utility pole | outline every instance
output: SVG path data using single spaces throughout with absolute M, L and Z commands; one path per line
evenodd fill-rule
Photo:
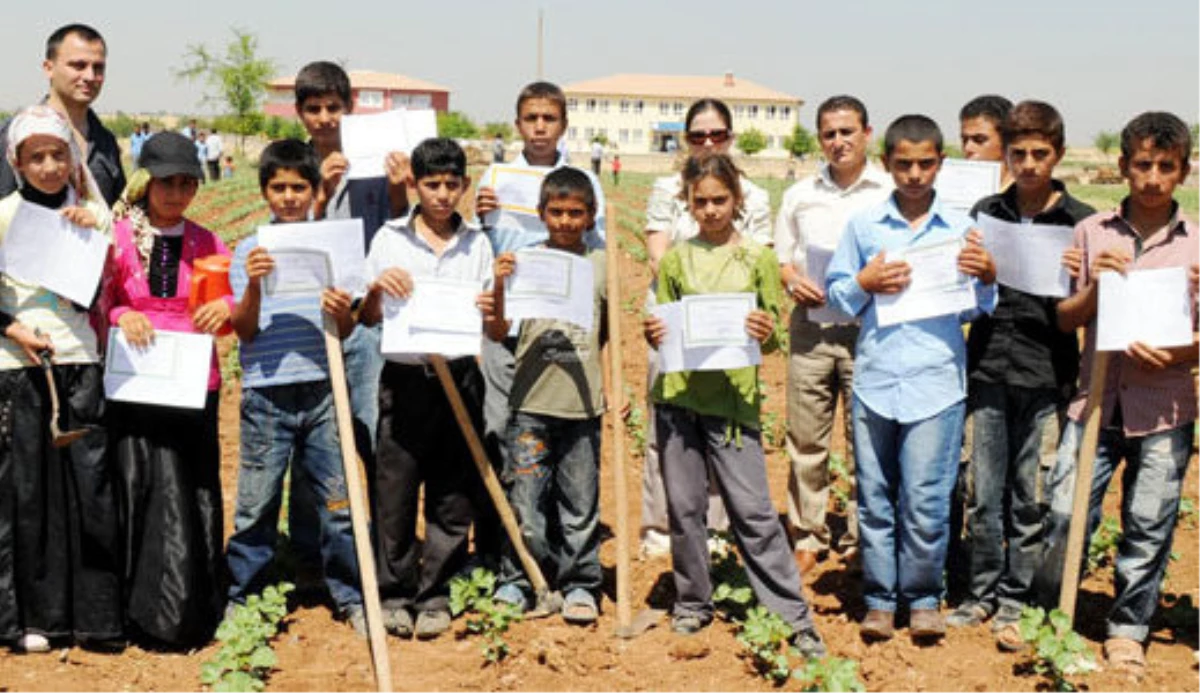
M 544 25 L 543 9 L 539 8 L 538 12 L 537 33 L 537 76 L 538 80 L 544 80 L 544 33 L 543 29 Z

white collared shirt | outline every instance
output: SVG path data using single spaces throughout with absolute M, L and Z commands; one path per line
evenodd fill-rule
M 857 180 L 845 188 L 839 187 L 831 176 L 828 164 L 822 164 L 817 174 L 800 180 L 785 191 L 778 214 L 774 232 L 775 250 L 781 263 L 790 261 L 795 269 L 802 275 L 806 274 L 807 249 L 809 245 L 832 251 L 836 249 L 850 217 L 856 212 L 882 202 L 895 187 L 888 173 L 868 163 Z

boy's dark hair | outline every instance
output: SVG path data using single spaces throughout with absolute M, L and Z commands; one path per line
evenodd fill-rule
M 107 45 L 100 33 L 89 25 L 78 23 L 73 23 L 61 27 L 53 32 L 47 39 L 45 55 L 46 59 L 52 61 L 56 58 L 59 48 L 66 37 L 73 34 L 78 36 L 83 42 L 91 43 L 99 41 L 107 52 Z
M 905 140 L 915 143 L 930 141 L 934 143 L 936 151 L 941 154 L 943 150 L 943 136 L 936 122 L 926 116 L 918 114 L 908 114 L 895 119 L 888 127 L 884 137 L 884 150 L 885 156 L 890 156 L 900 141 Z
M 860 119 L 860 125 L 864 130 L 869 124 L 867 108 L 858 98 L 848 95 L 836 95 L 825 100 L 818 108 L 816 116 L 816 126 L 819 132 L 821 119 L 825 113 L 842 110 L 850 110 L 856 112 Z
M 682 180 L 682 187 L 679 198 L 690 204 L 692 188 L 703 178 L 711 176 L 721 182 L 734 196 L 734 220 L 742 218 L 744 203 L 744 193 L 740 181 L 742 172 L 728 155 L 711 151 L 703 151 L 688 158 L 684 164 L 681 174 Z
M 1151 139 L 1153 148 L 1163 150 L 1179 152 L 1182 165 L 1187 166 L 1193 144 L 1190 131 L 1185 123 L 1171 112 L 1151 111 L 1138 115 L 1125 126 L 1121 133 L 1121 156 L 1127 159 L 1131 157 L 1145 139 Z
M 726 128 L 730 130 L 733 129 L 731 112 L 727 104 L 718 99 L 710 98 L 703 98 L 692 103 L 685 115 L 685 128 L 689 129 L 694 118 L 703 113 L 711 110 L 716 112 L 721 118 Z
M 465 176 L 467 167 L 466 156 L 461 146 L 450 138 L 428 138 L 415 147 L 411 156 L 411 164 L 414 180 L 419 180 L 429 176 L 448 173 L 460 177 Z
M 279 170 L 295 170 L 316 189 L 321 182 L 320 163 L 314 150 L 307 144 L 295 139 L 284 139 L 272 142 L 263 151 L 260 157 L 259 168 L 260 191 L 265 191 L 267 186 Z
M 1007 118 L 1013 106 L 1012 101 L 1002 96 L 990 94 L 975 97 L 966 103 L 960 111 L 959 116 L 960 121 L 982 117 L 990 121 L 998 128 Z
M 1060 114 L 1054 107 L 1047 103 L 1039 101 L 1028 100 L 1021 102 L 1014 106 L 1000 127 L 1001 138 L 1006 147 L 1015 139 L 1025 136 L 1039 136 L 1048 140 L 1056 151 L 1063 151 L 1065 140 L 1064 124 Z
M 550 201 L 554 200 L 574 197 L 580 199 L 594 217 L 596 213 L 596 197 L 590 178 L 581 170 L 568 166 L 563 166 L 553 170 L 545 176 L 541 187 L 538 205 L 539 213 L 543 212 Z
M 295 102 L 298 110 L 308 98 L 327 95 L 336 95 L 343 101 L 348 112 L 352 109 L 351 87 L 348 75 L 341 67 L 334 63 L 326 61 L 316 61 L 306 65 L 297 73 L 294 86 Z
M 519 93 L 516 103 L 516 116 L 520 119 L 521 107 L 526 101 L 534 99 L 544 99 L 555 103 L 558 107 L 561 116 L 565 121 L 566 115 L 566 96 L 558 85 L 545 81 L 536 81 L 525 86 Z

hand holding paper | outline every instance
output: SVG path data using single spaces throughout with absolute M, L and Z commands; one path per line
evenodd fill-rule
M 908 264 L 902 260 L 888 260 L 885 253 L 881 252 L 871 259 L 857 275 L 857 281 L 864 291 L 874 294 L 895 294 L 905 289 L 909 285 L 911 269 Z

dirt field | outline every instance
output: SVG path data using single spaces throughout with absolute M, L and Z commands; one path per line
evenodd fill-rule
M 611 461 L 605 454 L 601 495 L 605 538 L 601 556 L 606 572 L 606 594 L 599 623 L 589 628 L 566 626 L 558 618 L 516 624 L 508 635 L 513 653 L 499 665 L 484 666 L 478 638 L 466 636 L 462 620 L 455 621 L 453 633 L 431 642 L 389 640 L 389 654 L 397 690 L 774 690 L 750 670 L 730 625 L 719 621 L 695 637 L 672 635 L 665 620 L 638 639 L 626 641 L 614 638 L 615 513 Z M 914 646 L 902 628 L 889 643 L 866 645 L 858 637 L 856 621 L 864 611 L 856 579 L 831 559 L 805 578 L 805 589 L 831 654 L 859 662 L 861 678 L 868 690 L 1038 690 L 1042 680 L 1022 667 L 1023 658 L 997 652 L 987 628 L 951 632 L 943 642 L 929 647 Z M 17 656 L 0 649 L 0 690 L 186 690 L 199 688 L 198 668 L 218 647 L 214 646 L 186 654 L 163 654 L 132 647 L 120 655 L 97 654 L 73 648 L 42 655 Z M 333 622 L 325 605 L 299 605 L 288 617 L 286 631 L 274 642 L 280 664 L 267 683 L 268 690 L 372 690 L 374 686 L 367 646 L 346 625 Z M 622 343 L 625 382 L 640 396 L 645 370 L 645 347 L 640 334 L 638 310 L 649 279 L 647 267 L 636 260 L 641 214 L 648 191 L 648 180 L 631 180 L 611 192 L 618 218 L 610 221 L 610 248 L 620 247 L 623 310 Z M 1199 690 L 1196 665 L 1197 632 L 1179 638 L 1162 623 L 1160 612 L 1148 649 L 1149 675 L 1140 683 L 1104 669 L 1078 680 L 1089 690 Z M 1196 516 L 1193 511 L 1176 532 L 1177 560 L 1171 562 L 1164 595 L 1187 595 L 1200 603 Z M 1112 598 L 1112 569 L 1105 569 L 1084 581 L 1077 626 L 1099 658 L 1105 614 Z M 229 532 L 236 486 L 239 390 L 227 382 L 221 401 L 222 475 Z M 668 607 L 672 597 L 669 557 L 633 563 L 634 611 L 644 606 Z M 785 375 L 783 358 L 768 356 L 763 376 L 770 388 L 766 411 L 775 413 L 782 433 Z M 638 527 L 641 457 L 632 450 L 627 460 L 628 524 L 633 535 Z M 785 506 L 786 458 L 776 442 L 769 447 L 768 462 L 774 503 L 781 511 Z M 1196 463 L 1193 459 L 1184 495 L 1195 505 L 1197 497 Z M 221 219 L 222 203 L 197 221 L 210 224 Z M 1106 501 L 1106 514 L 1115 514 L 1120 494 L 1112 493 Z M 791 680 L 782 688 L 799 691 L 799 683 Z

